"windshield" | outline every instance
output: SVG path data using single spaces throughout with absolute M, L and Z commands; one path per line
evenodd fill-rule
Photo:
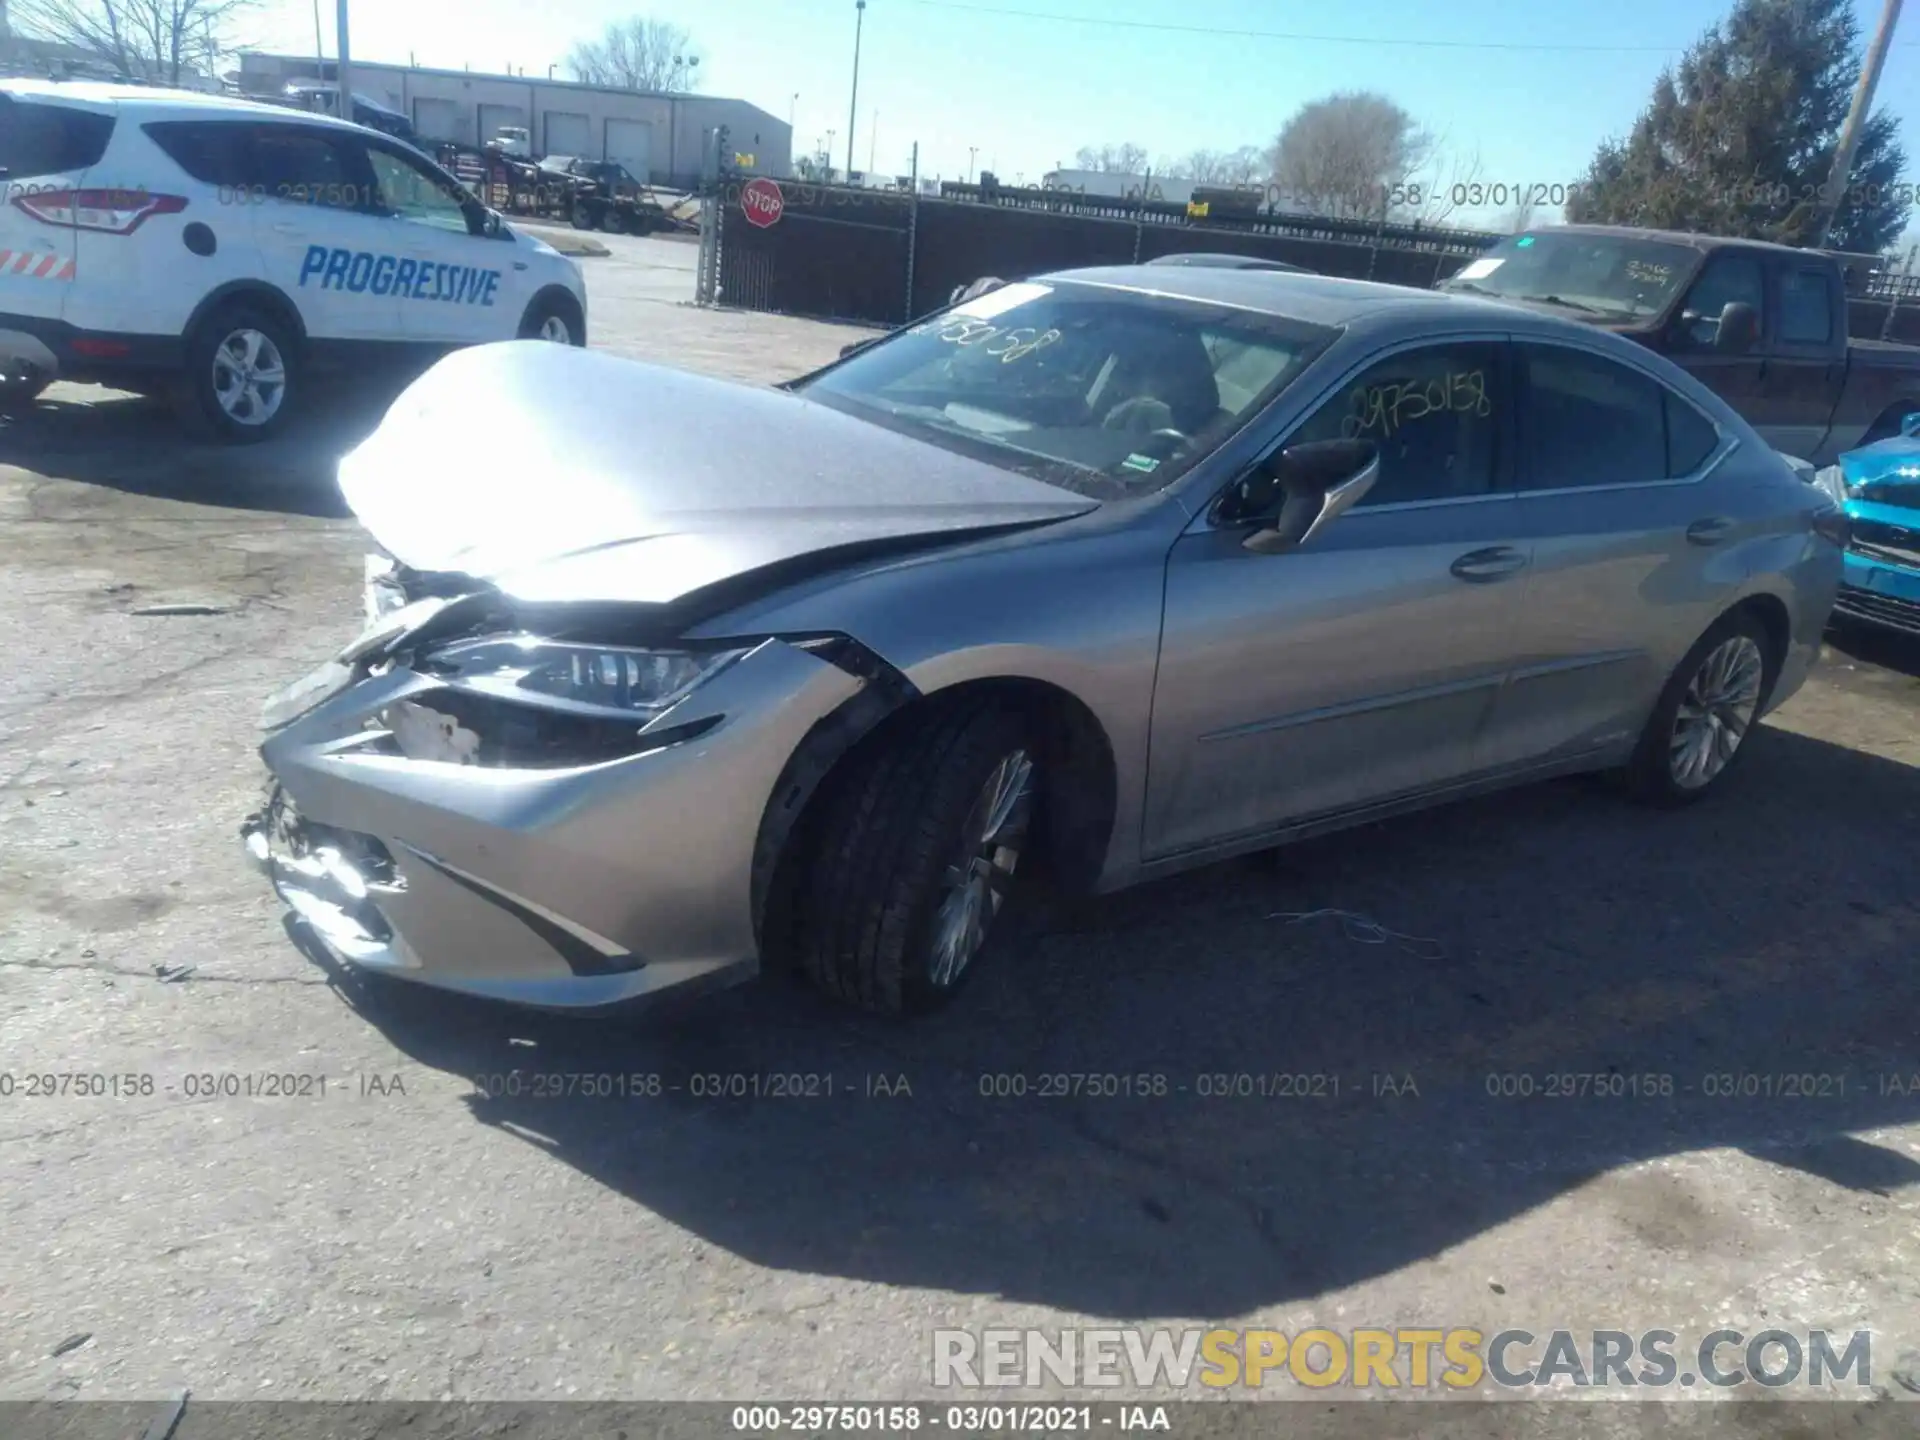
M 1252 311 L 1078 284 L 1021 282 L 1001 287 L 929 318 L 795 386 L 797 392 L 895 429 L 1096 498 L 1112 499 L 1159 490 L 1220 444 L 1291 381 L 1337 335 L 1332 329 Z
M 1614 318 L 1644 318 L 1662 313 L 1699 263 L 1699 253 L 1689 246 L 1617 236 L 1545 233 L 1524 234 L 1499 243 L 1442 284 L 1439 289 L 1549 302 Z

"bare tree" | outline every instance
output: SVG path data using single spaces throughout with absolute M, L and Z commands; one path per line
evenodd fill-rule
M 1248 145 L 1229 151 L 1199 149 L 1182 158 L 1165 160 L 1156 165 L 1155 173 L 1166 177 L 1190 180 L 1199 185 L 1229 186 L 1258 184 L 1266 179 L 1268 171 L 1267 157 L 1260 147 Z
M 136 81 L 177 87 L 200 76 L 215 80 L 234 20 L 255 6 L 256 0 L 13 0 L 10 19 L 19 34 L 81 51 L 106 68 Z
M 1447 151 L 1437 142 L 1427 169 L 1415 178 L 1406 207 L 1396 212 L 1393 218 L 1428 225 L 1443 225 L 1464 205 L 1486 194 L 1489 188 L 1480 182 L 1484 171 L 1478 150 L 1465 153 Z
M 592 84 L 649 91 L 693 90 L 699 59 L 692 52 L 691 36 L 685 29 L 664 21 L 638 16 L 609 24 L 599 39 L 575 43 L 565 61 L 576 80 Z
M 1501 214 L 1494 227 L 1501 232 L 1512 234 L 1520 234 L 1533 227 L 1536 211 L 1536 207 L 1530 199 L 1523 198 Z
M 1140 145 L 1129 142 L 1120 144 L 1107 144 L 1097 147 L 1080 147 L 1075 156 L 1076 168 L 1089 171 L 1141 174 L 1147 170 L 1149 156 L 1147 150 Z
M 1404 108 L 1378 92 L 1341 92 L 1303 105 L 1284 125 L 1269 152 L 1272 181 L 1281 194 L 1320 213 L 1342 218 L 1385 219 L 1412 203 L 1412 189 L 1433 156 L 1433 139 Z

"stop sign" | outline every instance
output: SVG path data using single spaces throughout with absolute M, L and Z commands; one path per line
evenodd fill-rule
M 748 222 L 760 228 L 769 227 L 779 220 L 784 210 L 784 198 L 778 184 L 770 178 L 759 177 L 748 181 L 741 191 L 741 206 Z

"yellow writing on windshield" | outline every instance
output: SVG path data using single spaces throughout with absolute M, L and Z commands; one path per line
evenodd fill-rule
M 1356 387 L 1350 394 L 1349 414 L 1342 421 L 1342 435 L 1347 438 L 1389 437 L 1404 425 L 1437 413 L 1455 413 L 1483 417 L 1491 414 L 1491 402 L 1486 392 L 1484 371 L 1458 372 L 1428 380 Z

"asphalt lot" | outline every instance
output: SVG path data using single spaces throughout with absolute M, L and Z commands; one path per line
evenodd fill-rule
M 260 450 L 193 447 L 147 402 L 57 386 L 34 415 L 0 429 L 0 1073 L 19 1078 L 0 1115 L 0 1398 L 431 1399 L 927 1397 L 936 1326 L 1231 1322 L 1294 1332 L 1309 1325 L 1875 1330 L 1877 1386 L 1920 1335 L 1920 646 L 1851 644 L 1766 729 L 1733 791 L 1683 815 L 1648 814 L 1585 782 L 1543 786 L 1223 866 L 1102 901 L 1026 941 L 944 1018 L 905 1027 L 864 1020 L 771 981 L 645 1021 L 585 1022 L 520 1015 L 336 976 L 302 955 L 235 841 L 258 784 L 254 720 L 265 694 L 331 652 L 356 628 L 361 540 L 332 487 L 331 460 L 378 416 L 373 395 Z M 588 262 L 595 343 L 626 355 L 763 381 L 830 359 L 849 332 L 827 325 L 692 309 L 692 245 L 605 236 L 613 255 Z M 1673 1098 L 1495 1099 L 1488 1076 L 1612 1072 L 1674 1076 Z M 668 1090 L 650 1101 L 481 1095 L 474 1076 L 658 1073 Z M 1066 1072 L 1166 1075 L 1161 1098 L 989 1098 L 981 1078 Z M 1339 1099 L 1201 1098 L 1201 1075 L 1338 1075 Z M 696 1097 L 696 1076 L 831 1074 L 832 1100 Z M 324 1097 L 188 1096 L 189 1076 L 325 1075 Z M 1709 1097 L 1714 1074 L 1845 1076 L 1824 1098 Z M 152 1075 L 152 1095 L 27 1097 L 27 1075 Z M 1276 917 L 1342 909 L 1431 943 L 1366 944 L 1338 920 Z

